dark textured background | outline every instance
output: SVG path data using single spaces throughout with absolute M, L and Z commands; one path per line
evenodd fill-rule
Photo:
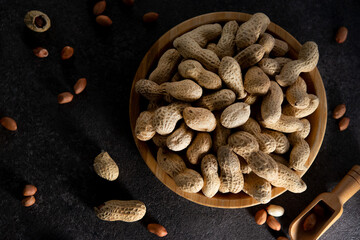
M 153 43 L 164 33 L 182 21 L 204 13 L 228 10 L 250 13 L 265 12 L 271 20 L 285 29 L 301 42 L 312 40 L 318 43 L 321 57 L 318 65 L 327 93 L 329 112 L 339 103 L 346 103 L 348 108 L 346 115 L 352 119 L 347 131 L 339 132 L 336 121 L 329 117 L 325 138 L 317 159 L 303 179 L 308 183 L 308 190 L 302 194 L 285 193 L 271 202 L 285 207 L 286 213 L 280 220 L 286 233 L 290 223 L 310 201 L 322 192 L 331 190 L 353 165 L 359 162 L 360 78 L 360 63 L 359 52 L 360 1 L 241 1 L 237 0 L 209 1 L 178 0 L 160 1 L 135 0 L 134 7 L 125 7 L 120 0 L 109 0 L 105 14 L 112 18 L 113 24 L 108 30 L 98 27 L 91 12 L 94 1 L 66 0 L 0 0 L 0 116 L 11 116 L 18 122 L 18 131 L 13 133 L 0 128 L 0 239 L 157 239 L 154 235 L 149 234 L 144 226 L 149 222 L 158 222 L 165 226 L 169 233 L 167 239 L 272 239 L 280 233 L 274 233 L 264 226 L 257 226 L 253 219 L 254 212 L 258 210 L 259 206 L 247 209 L 226 210 L 204 207 L 183 199 L 164 186 L 151 172 L 141 158 L 133 141 L 128 121 L 128 102 L 132 79 L 142 58 Z M 108 199 L 138 199 L 146 203 L 147 214 L 144 220 L 135 223 L 103 222 L 96 218 L 93 207 Z M 328 230 L 322 239 L 360 239 L 360 194 L 358 193 L 346 204 L 342 218 Z M 102 181 L 94 172 L 92 167 L 93 159 L 103 149 L 108 151 L 120 167 L 120 177 L 113 183 Z M 52 19 L 52 26 L 48 32 L 41 34 L 29 33 L 22 20 L 26 12 L 34 9 L 44 11 Z M 61 92 L 71 90 L 74 83 L 80 77 L 88 78 L 88 88 L 67 105 L 57 105 L 57 95 Z M 21 206 L 21 190 L 25 182 L 38 186 L 37 204 L 27 209 Z M 148 11 L 156 11 L 161 15 L 156 25 L 149 26 L 143 25 L 141 16 Z M 335 31 L 344 24 L 349 30 L 348 40 L 339 46 L 334 40 Z M 71 60 L 64 62 L 60 60 L 60 51 L 64 45 L 74 46 L 75 54 Z M 41 60 L 33 55 L 32 49 L 40 45 L 49 50 L 50 56 Z

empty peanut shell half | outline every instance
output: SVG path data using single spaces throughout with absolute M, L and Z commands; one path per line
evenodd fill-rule
M 51 24 L 49 17 L 44 13 L 40 11 L 34 10 L 27 12 L 24 18 L 24 21 L 27 27 L 31 30 L 37 32 L 44 32 L 48 30 L 50 28 Z

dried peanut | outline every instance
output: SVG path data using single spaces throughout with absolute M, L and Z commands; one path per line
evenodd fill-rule
M 264 209 L 260 209 L 262 210 L 257 211 L 255 215 L 255 222 L 259 225 L 263 225 L 266 221 L 267 217 L 267 213 Z
M 61 58 L 62 60 L 66 60 L 72 57 L 74 53 L 74 49 L 73 48 L 69 46 L 66 46 L 62 49 L 61 54 Z
M 146 207 L 144 203 L 140 201 L 136 200 L 124 200 L 126 201 L 118 200 L 108 200 L 103 205 L 94 208 L 96 214 L 99 219 L 106 221 L 115 221 L 134 222 L 139 220 L 143 218 L 146 212 Z
M 267 27 L 270 23 L 270 20 L 265 14 L 261 13 L 256 13 L 247 21 L 241 25 L 240 26 L 237 31 L 235 41 L 238 49 L 246 48 L 247 47 L 255 43 L 258 39 L 260 35 L 264 33 Z
M 231 90 L 227 89 L 223 89 L 213 93 L 203 96 L 196 102 L 196 106 L 209 109 L 211 111 L 221 110 L 234 103 L 236 97 L 235 93 Z
M 240 126 L 246 122 L 249 118 L 250 114 L 250 106 L 245 103 L 239 102 L 231 105 L 226 108 L 225 109 L 222 113 L 220 119 L 221 124 L 225 127 L 228 128 L 234 128 Z
M 17 124 L 15 120 L 9 117 L 2 117 L 0 120 L 0 124 L 6 129 L 10 131 L 16 131 L 17 129 Z
M 156 21 L 157 21 L 158 17 L 159 19 L 159 14 L 155 12 L 147 12 L 149 13 L 145 13 L 142 18 L 144 23 L 152 23 Z
M 216 39 L 221 33 L 222 32 L 222 28 L 220 24 L 216 23 L 214 24 L 207 24 L 200 26 L 189 32 L 182 35 L 183 36 L 189 37 L 195 40 L 198 45 L 202 48 L 204 48 L 207 44 L 209 42 Z
M 226 56 L 222 58 L 219 68 L 218 73 L 219 71 L 219 75 L 224 82 L 230 89 L 234 91 L 237 96 L 237 99 L 242 99 L 246 97 L 247 93 L 245 92 L 242 77 L 240 65 L 238 63 L 235 59 L 229 56 Z
M 339 119 L 344 116 L 344 115 L 346 111 L 346 105 L 344 104 L 339 104 L 341 105 L 336 106 L 333 112 L 333 118 L 335 119 Z
M 236 154 L 227 146 L 221 146 L 218 150 L 217 155 L 220 168 L 221 171 L 220 176 L 220 186 L 219 191 L 223 193 L 231 192 L 232 193 L 238 193 L 243 189 L 244 181 L 243 174 L 242 176 L 239 159 Z
M 280 118 L 281 114 L 281 105 L 283 101 L 283 93 L 281 87 L 274 81 L 270 81 L 270 86 L 268 91 L 264 97 L 261 104 L 261 114 L 263 121 L 267 123 L 272 124 L 276 123 Z
M 49 54 L 47 49 L 40 47 L 38 47 L 34 49 L 33 50 L 34 55 L 35 55 L 40 58 L 44 58 L 48 56 Z
M 138 139 L 142 141 L 147 141 L 151 139 L 155 134 L 156 132 L 154 128 L 153 123 L 154 112 L 147 111 L 143 111 L 139 116 L 136 121 L 135 130 L 135 134 Z
M 289 62 L 285 64 L 280 73 L 280 74 L 275 77 L 280 86 L 284 87 L 292 85 L 297 79 L 301 72 L 309 72 L 313 70 L 316 66 L 318 62 L 319 58 L 318 45 L 314 42 L 310 41 L 305 43 L 299 51 L 298 60 L 294 60 Z
M 274 205 L 272 204 L 270 205 L 269 205 L 266 209 L 269 215 L 276 217 L 280 217 L 283 216 L 285 211 L 284 208 L 278 205 Z
M 268 216 L 267 220 L 266 221 L 267 225 L 272 229 L 276 231 L 280 231 L 281 229 L 281 224 L 272 216 Z
M 304 181 L 293 171 L 289 168 L 282 164 L 277 162 L 278 168 L 278 176 L 276 180 L 270 181 L 271 184 L 276 187 L 282 187 L 294 193 L 299 193 L 304 192 L 307 188 L 307 187 Z
M 29 207 L 35 204 L 36 200 L 34 196 L 29 196 L 25 198 L 22 200 L 22 205 L 26 207 Z
M 175 128 L 177 122 L 181 119 L 182 119 L 182 113 L 184 109 L 190 105 L 186 103 L 176 102 L 168 105 L 169 106 L 164 106 L 159 108 L 154 112 L 153 125 L 155 129 L 156 132 L 161 135 L 166 135 L 171 133 Z
M 203 49 L 194 39 L 187 36 L 182 36 L 177 38 L 176 38 L 173 43 L 174 46 L 185 59 L 189 59 L 190 58 L 194 59 L 198 61 L 207 69 L 211 71 L 217 71 L 219 67 L 220 63 L 220 61 L 217 55 L 212 51 L 207 49 Z
M 194 80 L 201 86 L 207 89 L 217 89 L 221 88 L 222 84 L 220 77 L 216 74 L 207 70 L 205 70 L 199 62 L 194 60 L 187 60 L 182 62 L 181 62 L 178 67 L 178 71 L 182 77 L 187 78 L 193 79 Z
M 164 237 L 168 234 L 166 230 L 162 225 L 153 223 L 151 223 L 147 225 L 147 227 L 148 231 L 158 236 L 159 237 Z
M 275 39 L 272 35 L 267 33 L 263 33 L 261 36 L 260 41 L 259 39 L 259 44 L 263 46 L 265 50 L 265 52 L 264 56 L 269 56 L 269 54 L 273 48 L 275 43 Z
M 278 166 L 276 162 L 267 154 L 261 151 L 251 152 L 250 156 L 246 157 L 245 158 L 253 172 L 260 177 L 266 179 L 264 180 L 272 181 L 277 179 L 278 177 Z
M 268 75 L 273 76 L 280 73 L 281 70 L 284 65 L 289 62 L 292 61 L 290 58 L 279 57 L 274 59 L 270 58 L 266 58 L 264 57 L 258 64 L 261 69 Z
M 84 91 L 85 87 L 86 89 L 87 82 L 86 78 L 80 78 L 75 84 L 73 88 L 75 93 L 75 94 L 79 94 Z
M 23 190 L 23 196 L 31 196 L 35 195 L 36 191 L 37 193 L 37 188 L 33 185 L 25 185 L 24 189 Z
M 188 148 L 186 152 L 186 155 L 190 163 L 194 164 L 198 164 L 198 163 L 205 154 L 208 153 L 212 146 L 212 141 L 211 137 L 209 133 L 205 133 L 199 132 L 191 144 Z
M 311 231 L 315 227 L 317 220 L 316 215 L 313 213 L 312 213 L 308 215 L 305 219 L 303 223 L 303 227 L 304 231 Z
M 319 105 L 319 98 L 316 96 L 312 94 L 308 94 L 310 101 L 309 105 L 305 108 L 303 109 L 299 109 L 294 107 L 289 104 L 289 105 L 284 106 L 282 112 L 284 115 L 293 116 L 297 118 L 302 118 L 306 117 L 310 115 L 316 110 Z
M 178 65 L 181 60 L 181 56 L 177 50 L 175 49 L 169 49 L 161 56 L 155 69 L 149 76 L 149 80 L 156 82 L 158 84 L 169 81 L 172 76 L 176 70 Z
M 179 189 L 185 192 L 194 193 L 199 192 L 203 187 L 204 182 L 202 177 L 199 173 L 192 169 L 184 169 L 186 170 L 182 172 L 175 176 L 174 175 L 174 180 Z
M 143 96 L 150 101 L 157 101 L 161 99 L 166 93 L 167 92 L 156 83 L 152 81 L 144 79 L 141 79 L 137 81 L 135 85 L 135 91 Z
M 290 148 L 290 144 L 288 139 L 284 134 L 280 132 L 274 131 L 267 129 L 263 129 L 262 132 L 267 134 L 271 136 L 275 139 L 276 143 L 276 147 L 274 151 L 274 152 L 278 154 L 282 154 L 286 153 L 289 149 Z
M 337 43 L 341 43 L 345 42 L 345 41 L 347 38 L 348 33 L 348 29 L 345 27 L 343 26 L 339 28 L 336 35 L 335 39 Z
M 117 179 L 119 175 L 119 169 L 117 165 L 107 152 L 101 152 L 95 159 L 93 165 L 94 169 L 98 176 L 99 176 L 109 181 L 113 181 Z
M 57 98 L 59 104 L 65 104 L 71 102 L 73 99 L 73 95 L 69 92 L 62 92 L 64 93 L 60 93 Z
M 244 69 L 252 66 L 259 62 L 263 57 L 265 53 L 265 49 L 262 45 L 258 44 L 254 44 L 249 46 L 237 54 L 234 58 L 239 64 L 241 67 L 241 69 Z
M 281 114 L 279 121 L 273 124 L 266 123 L 263 121 L 259 121 L 259 122 L 263 127 L 281 132 L 285 133 L 289 133 L 298 131 L 302 130 L 304 126 L 303 125 L 301 121 L 297 118 L 292 116 L 288 116 L 283 114 Z
M 235 39 L 236 33 L 238 29 L 238 25 L 236 21 L 228 21 L 224 26 L 222 30 L 221 36 L 216 46 L 215 51 L 215 52 L 219 57 L 221 59 L 226 56 L 230 56 L 231 57 L 234 55 L 235 51 Z
M 270 80 L 268 76 L 261 70 L 261 68 L 254 66 L 249 69 L 246 73 L 244 79 L 244 86 L 246 91 L 251 94 L 258 95 L 264 95 L 268 92 L 270 85 Z
M 303 78 L 299 76 L 295 83 L 290 86 L 286 91 L 286 98 L 290 105 L 298 109 L 304 109 L 308 107 L 310 103 L 310 99 L 307 93 L 307 86 Z
M 189 146 L 193 137 L 194 133 L 194 132 L 185 125 L 185 123 L 182 123 L 179 128 L 169 135 L 166 141 L 166 144 L 169 149 L 173 151 L 179 151 L 183 150 Z
M 350 122 L 350 118 L 346 117 L 345 117 L 341 119 L 339 123 L 339 130 L 342 131 L 346 130 L 348 127 Z
M 242 157 L 246 159 L 248 157 L 254 152 L 259 151 L 259 145 L 255 137 L 251 134 L 247 132 L 243 131 L 239 131 L 229 136 L 228 141 L 229 146 L 232 148 L 235 153 Z
M 106 6 L 106 2 L 107 1 L 103 0 L 98 2 L 94 5 L 93 9 L 93 13 L 94 15 L 98 15 L 102 14 L 105 10 Z
M 97 24 L 104 27 L 108 27 L 112 25 L 112 21 L 108 16 L 104 15 L 98 15 L 96 18 L 96 20 Z
M 198 131 L 211 132 L 215 129 L 216 125 L 216 120 L 214 114 L 210 111 L 204 108 L 203 108 L 188 107 L 184 109 L 183 114 L 184 120 L 187 126 L 194 130 Z
M 275 38 L 275 41 L 274 46 L 271 52 L 272 55 L 276 57 L 281 57 L 285 55 L 288 52 L 289 48 L 288 44 L 284 41 Z
M 216 157 L 212 154 L 206 154 L 208 155 L 204 156 L 201 162 L 201 168 L 202 174 L 204 178 L 204 185 L 202 189 L 203 194 L 207 197 L 211 198 L 218 192 L 220 185 L 220 179 L 218 175 L 218 163 Z
M 194 101 L 198 99 L 202 96 L 203 91 L 201 87 L 193 81 L 187 79 L 185 80 L 174 82 L 166 82 L 161 84 L 160 87 L 161 89 L 166 91 L 169 94 L 176 99 L 183 101 L 190 102 Z
M 244 175 L 244 187 L 243 189 L 245 193 L 252 197 L 259 202 L 264 204 L 269 202 L 271 199 L 271 184 L 266 180 L 258 176 L 255 173 L 251 172 L 248 174 Z M 261 225 L 266 222 L 266 217 L 265 219 Z M 264 212 L 266 213 L 265 209 Z

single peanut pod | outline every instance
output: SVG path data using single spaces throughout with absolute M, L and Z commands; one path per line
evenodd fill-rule
M 179 188 L 181 190 L 185 192 L 192 193 L 196 193 L 200 191 L 203 187 L 204 183 L 202 176 L 199 173 L 192 169 L 185 169 L 185 170 L 177 175 L 173 178 L 176 184 Z
M 167 92 L 163 89 L 156 83 L 152 81 L 144 79 L 141 79 L 137 81 L 135 85 L 135 91 L 140 94 L 144 97 L 150 101 L 157 101 L 161 99 L 166 93 Z
M 267 216 L 267 212 L 263 209 L 259 210 L 257 213 L 256 211 L 255 217 L 255 221 L 258 225 L 262 225 L 266 222 Z
M 155 129 L 156 132 L 161 135 L 166 135 L 171 133 L 175 128 L 177 122 L 181 119 L 182 119 L 182 115 L 183 109 L 184 109 L 190 105 L 186 103 L 176 102 L 168 105 L 169 106 L 164 106 L 157 109 L 154 113 L 153 121 L 153 125 Z
M 285 133 L 289 133 L 298 131 L 302 130 L 304 126 L 303 125 L 301 121 L 297 118 L 292 116 L 288 116 L 283 114 L 281 114 L 279 121 L 273 124 L 266 123 L 263 121 L 262 120 L 258 122 L 263 126 L 263 127 Z
M 247 95 L 244 100 L 244 104 L 245 103 L 249 105 L 252 105 L 253 104 L 257 101 L 258 97 L 257 95 L 251 94 L 247 94 Z
M 244 181 L 243 174 L 242 176 L 239 160 L 235 153 L 227 146 L 221 146 L 218 150 L 217 154 L 219 165 L 221 170 L 220 177 L 220 184 L 219 191 L 223 193 L 231 192 L 232 193 L 239 193 L 243 189 Z
M 258 64 L 261 69 L 268 75 L 273 76 L 280 73 L 281 70 L 284 65 L 289 62 L 293 60 L 289 58 L 279 57 L 278 57 L 274 59 L 270 58 L 266 58 L 264 57 Z
M 307 86 L 303 78 L 299 76 L 295 83 L 290 86 L 286 91 L 286 98 L 290 105 L 291 105 L 295 108 L 300 109 L 304 109 L 308 107 L 310 103 L 310 99 L 307 93 Z
M 310 94 L 308 94 L 310 101 L 309 105 L 305 108 L 303 109 L 299 109 L 292 106 L 290 104 L 285 106 L 282 111 L 284 115 L 293 116 L 297 118 L 302 118 L 306 117 L 310 115 L 318 108 L 319 104 L 319 99 L 316 95 Z
M 239 64 L 241 67 L 241 69 L 244 69 L 252 66 L 259 62 L 263 57 L 265 53 L 265 49 L 262 45 L 258 44 L 254 44 L 249 46 L 237 54 L 234 58 Z
M 278 169 L 278 176 L 276 180 L 270 181 L 271 184 L 276 187 L 282 187 L 294 193 L 299 193 L 304 192 L 307 188 L 306 183 L 293 171 L 289 168 L 282 164 L 278 162 L 277 161 Z
M 313 42 L 306 42 L 299 51 L 298 60 L 291 61 L 285 64 L 280 73 L 280 74 L 275 77 L 280 86 L 284 87 L 289 86 L 295 83 L 301 72 L 309 72 L 313 70 L 316 66 L 319 59 L 319 54 L 317 44 Z
M 221 59 L 226 56 L 230 56 L 231 57 L 234 55 L 235 51 L 235 41 L 236 33 L 238 29 L 238 25 L 236 21 L 228 21 L 224 26 L 222 30 L 221 36 L 216 46 L 215 51 L 215 52 L 219 57 Z
M 263 46 L 265 50 L 265 52 L 264 56 L 269 56 L 269 55 L 273 48 L 275 43 L 275 39 L 272 35 L 267 33 L 263 33 L 261 36 L 260 41 L 259 39 L 259 44 Z
M 249 157 L 245 158 L 253 172 L 260 177 L 264 178 L 265 180 L 272 181 L 276 179 L 277 179 L 278 167 L 277 163 L 267 154 L 261 151 L 256 151 L 258 152 L 252 152 Z
M 175 49 L 169 49 L 161 56 L 158 62 L 157 66 L 153 72 L 152 71 L 150 75 L 148 80 L 156 82 L 158 84 L 169 81 L 172 76 L 175 72 L 177 68 L 177 67 L 181 60 L 181 56 L 179 52 Z
M 236 97 L 235 93 L 231 90 L 227 89 L 223 89 L 213 93 L 203 96 L 194 104 L 198 107 L 206 108 L 210 110 L 211 111 L 221 110 L 234 103 Z
M 33 185 L 28 184 L 26 185 L 25 186 L 23 190 L 23 196 L 31 196 L 35 195 L 36 191 L 37 193 L 37 188 Z
M 277 162 L 282 164 L 286 166 L 287 167 L 289 167 L 289 161 L 287 160 L 283 157 L 279 155 L 272 153 L 268 154 Z
M 166 82 L 160 85 L 160 87 L 173 97 L 181 101 L 190 102 L 194 101 L 198 99 L 202 96 L 203 91 L 201 87 L 193 81 L 187 79 L 185 80 L 174 82 Z
M 270 81 L 269 77 L 261 70 L 262 69 L 256 66 L 255 66 L 253 67 L 252 67 L 246 72 L 244 80 L 244 85 L 245 89 L 249 94 L 260 95 L 265 95 L 268 91 L 271 84 Z
M 201 162 L 201 168 L 202 174 L 204 178 L 204 185 L 202 189 L 203 194 L 207 197 L 211 198 L 218 192 L 220 185 L 220 179 L 218 175 L 218 163 L 216 157 L 212 154 L 206 154 L 208 155 L 204 156 Z
M 239 26 L 238 31 L 237 30 L 235 41 L 238 49 L 246 48 L 247 47 L 255 43 L 258 39 L 261 34 L 263 34 L 270 23 L 270 20 L 265 14 L 261 13 L 255 13 L 249 20 Z
M 168 234 L 166 230 L 162 225 L 153 223 L 151 223 L 147 225 L 147 227 L 148 231 L 158 236 L 159 237 L 164 237 Z
M 239 159 L 241 172 L 244 174 L 248 174 L 252 172 L 251 168 L 244 158 L 240 156 L 238 156 Z
M 192 140 L 194 133 L 192 130 L 187 127 L 185 123 L 182 123 L 179 128 L 169 135 L 166 141 L 166 144 L 169 149 L 173 151 L 179 151 L 183 150 L 189 146 Z
M 248 174 L 244 175 L 244 186 L 243 191 L 247 194 L 252 197 L 259 202 L 264 204 L 269 202 L 271 199 L 271 184 L 266 180 L 258 176 L 255 173 L 251 172 Z M 264 221 L 265 222 L 266 218 Z
M 270 86 L 268 91 L 264 97 L 261 106 L 261 114 L 263 121 L 267 123 L 272 124 L 276 123 L 280 118 L 281 114 L 281 105 L 283 101 L 283 93 L 281 87 L 274 81 L 270 81 Z
M 201 48 L 204 48 L 207 44 L 209 42 L 216 39 L 222 32 L 222 28 L 220 24 L 216 23 L 214 24 L 205 24 L 198 27 L 193 30 L 182 35 L 183 36 L 192 38 Z
M 280 132 L 274 131 L 267 129 L 263 129 L 263 133 L 265 133 L 271 136 L 275 139 L 276 143 L 276 147 L 274 151 L 274 152 L 278 154 L 282 154 L 286 153 L 289 149 L 290 148 L 290 144 L 288 139 L 284 134 Z
M 278 205 L 274 205 L 272 204 L 270 205 L 269 205 L 266 209 L 269 215 L 276 217 L 280 217 L 283 216 L 285 211 L 284 208 Z
M 193 60 L 186 60 L 182 62 L 178 65 L 178 70 L 181 76 L 185 78 L 189 78 L 195 80 L 200 86 L 205 88 L 208 89 L 217 89 L 221 88 L 222 84 L 220 77 L 216 74 L 203 68 L 201 64 L 197 61 Z
M 243 124 L 249 119 L 250 115 L 250 106 L 244 103 L 240 102 L 231 105 L 226 108 L 222 113 L 220 119 L 221 124 L 225 127 L 228 128 L 235 128 L 240 126 Z
M 282 57 L 288 52 L 289 48 L 288 44 L 284 41 L 275 38 L 275 40 L 273 48 L 271 52 L 272 55 L 276 57 Z
M 119 175 L 119 169 L 116 163 L 110 156 L 107 152 L 102 152 L 94 159 L 94 163 L 93 165 L 94 169 L 98 176 L 99 176 L 109 181 L 113 181 L 117 179 Z
M 251 134 L 247 132 L 243 131 L 238 131 L 229 136 L 228 141 L 229 146 L 232 148 L 235 153 L 242 157 L 246 159 L 254 152 L 260 151 L 259 150 L 259 145 L 255 137 Z
M 185 171 L 186 167 L 185 163 L 181 157 L 177 154 L 163 148 L 159 148 L 157 154 L 157 162 L 160 168 L 168 174 L 172 178 L 177 175 L 184 171 Z
M 332 115 L 334 119 L 339 119 L 344 116 L 344 115 L 346 112 L 346 105 L 344 104 L 339 104 L 341 105 L 337 105 L 334 110 L 333 113 L 333 115 Z
M 221 146 L 227 145 L 227 140 L 231 133 L 231 130 L 222 126 L 220 122 L 220 115 L 218 114 L 215 115 L 217 121 L 215 131 L 214 129 L 213 138 L 213 148 L 215 153 L 217 153 L 218 148 Z
M 134 222 L 139 220 L 143 218 L 146 212 L 146 207 L 144 203 L 140 201 L 136 200 L 108 200 L 103 205 L 94 208 L 96 214 L 99 219 L 106 221 L 115 221 Z
M 183 36 L 176 38 L 173 43 L 174 46 L 185 59 L 194 59 L 198 61 L 208 70 L 215 72 L 218 70 L 220 64 L 220 60 L 216 54 L 212 51 L 207 49 L 203 49 L 194 39 L 187 36 Z
M 214 114 L 210 111 L 204 108 L 203 108 L 188 107 L 184 109 L 183 114 L 184 120 L 187 126 L 194 130 L 198 131 L 211 132 L 215 129 L 216 125 L 216 120 Z
M 281 229 L 281 224 L 272 216 L 268 216 L 267 220 L 266 221 L 267 225 L 272 229 L 276 231 L 280 231 Z
M 238 63 L 235 59 L 229 56 L 226 56 L 222 58 L 219 68 L 218 73 L 219 71 L 219 75 L 224 82 L 230 89 L 234 91 L 237 96 L 237 99 L 241 99 L 245 98 L 247 94 L 245 91 L 243 83 L 240 65 Z
M 186 152 L 186 155 L 188 159 L 191 164 L 198 164 L 201 159 L 204 155 L 208 153 L 212 146 L 212 141 L 211 137 L 209 133 L 205 133 L 199 132 L 191 144 L 188 148 Z
M 16 131 L 17 129 L 17 125 L 16 121 L 12 118 L 8 117 L 2 117 L 0 120 L 0 124 L 5 128 L 10 131 Z
M 135 134 L 138 139 L 142 141 L 147 141 L 151 139 L 155 134 L 156 133 L 153 123 L 154 112 L 146 111 L 142 111 L 136 121 L 135 130 Z
M 169 135 L 170 134 L 166 135 L 161 135 L 157 133 L 156 133 L 152 139 L 152 140 L 157 147 L 162 148 L 166 148 L 167 146 L 167 138 Z

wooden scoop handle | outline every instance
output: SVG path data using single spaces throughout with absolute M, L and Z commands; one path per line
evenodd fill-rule
M 348 201 L 354 194 L 360 190 L 360 167 L 359 165 L 355 165 L 340 182 L 336 186 L 333 190 L 332 193 L 338 196 L 339 200 L 342 205 Z

